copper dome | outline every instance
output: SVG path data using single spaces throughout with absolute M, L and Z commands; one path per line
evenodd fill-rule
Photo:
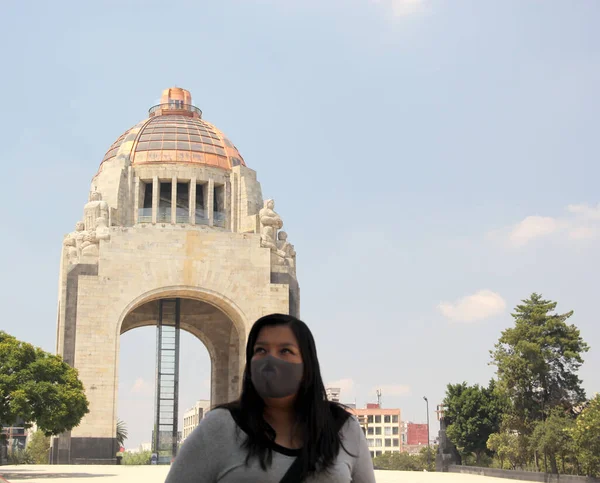
M 106 153 L 100 166 L 100 172 L 104 163 L 118 156 L 129 156 L 132 165 L 162 163 L 185 163 L 200 164 L 229 170 L 234 166 L 246 164 L 236 148 L 223 133 L 211 124 L 203 120 L 201 111 L 191 104 L 191 94 L 182 88 L 172 88 L 164 91 L 160 103 L 149 110 L 149 118 L 139 123 L 122 134 L 111 146 Z

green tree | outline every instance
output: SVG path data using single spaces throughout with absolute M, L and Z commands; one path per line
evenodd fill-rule
M 405 452 L 395 453 L 388 452 L 374 458 L 373 461 L 374 468 L 385 470 L 402 471 L 423 471 L 424 467 L 420 457 L 411 455 Z
M 487 442 L 490 435 L 499 431 L 506 404 L 504 399 L 496 390 L 495 382 L 491 380 L 487 388 L 478 385 L 468 386 L 466 382 L 459 384 L 448 384 L 444 404 L 446 408 L 445 417 L 448 423 L 447 432 L 448 438 L 452 441 L 464 457 L 473 453 L 476 457 L 476 464 L 480 465 L 482 457 L 488 449 Z
M 116 438 L 118 443 L 120 447 L 124 446 L 124 443 L 128 436 L 128 434 L 125 422 L 119 419 L 118 418 L 116 429 L 117 434 Z
M 565 473 L 565 463 L 571 452 L 573 447 L 572 429 L 574 424 L 574 419 L 561 408 L 555 408 L 545 420 L 537 422 L 535 426 L 530 440 L 531 448 L 546 458 L 550 465 L 551 472 L 557 474 L 559 471 L 557 462 L 560 457 L 562 463 L 562 472 Z
M 78 425 L 82 418 L 88 411 L 88 402 L 81 382 L 75 369 L 64 363 L 60 357 L 46 352 L 27 343 L 21 341 L 0 330 L 0 423 L 8 425 L 14 424 L 19 417 L 29 423 L 35 422 L 46 435 L 58 434 L 71 429 Z
M 500 467 L 503 468 L 505 460 L 509 462 L 514 471 L 519 463 L 519 445 L 518 436 L 515 432 L 502 431 L 489 436 L 487 443 L 487 447 L 496 454 L 500 462 Z
M 428 471 L 435 471 L 435 466 L 437 449 L 437 445 L 430 447 L 426 446 L 422 447 L 417 457 L 419 461 L 418 465 L 419 465 L 420 470 L 425 469 Z
M 491 364 L 496 366 L 500 389 L 509 396 L 511 403 L 508 424 L 521 433 L 531 434 L 536 421 L 543 420 L 543 413 L 557 406 L 571 408 L 585 400 L 585 393 L 581 385 L 577 372 L 583 362 L 582 354 L 588 351 L 589 347 L 580 336 L 580 331 L 573 325 L 568 325 L 567 320 L 573 315 L 572 311 L 562 314 L 554 313 L 557 303 L 542 299 L 541 295 L 533 293 L 531 297 L 516 307 L 512 315 L 516 325 L 503 331 L 499 340 L 491 354 L 492 360 Z
M 149 465 L 151 458 L 151 451 L 143 451 L 135 453 L 131 452 L 125 452 L 123 456 L 122 465 Z
M 586 408 L 580 413 L 576 420 L 573 430 L 573 437 L 578 458 L 587 476 L 600 476 L 600 394 L 597 394 L 590 402 Z
M 30 441 L 28 442 L 27 449 L 31 457 L 33 464 L 48 464 L 49 460 L 50 438 L 45 435 L 43 431 L 37 430 L 31 437 Z

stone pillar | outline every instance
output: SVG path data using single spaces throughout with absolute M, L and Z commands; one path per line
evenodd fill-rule
M 173 175 L 172 180 L 171 205 L 171 224 L 176 224 L 177 218 L 176 220 L 177 204 L 177 177 Z
M 189 211 L 190 223 L 195 226 L 196 221 L 195 217 L 196 207 L 196 186 L 197 180 L 194 176 L 190 181 L 189 198 Z
M 224 228 L 234 231 L 233 226 L 231 212 L 231 182 L 230 177 L 228 174 L 225 181 L 223 197 L 224 201 L 224 207 L 225 219 Z
M 134 225 L 138 223 L 139 210 L 140 206 L 140 182 L 139 177 L 136 176 L 134 179 L 134 192 L 133 223 Z
M 214 180 L 211 176 L 208 181 L 207 194 L 207 204 L 206 209 L 208 213 L 209 226 L 214 226 Z
M 225 403 L 230 401 L 229 396 L 230 392 L 229 375 L 229 348 L 226 346 L 218 348 L 217 353 L 214 360 L 212 360 L 211 380 L 211 406 L 214 406 Z
M 230 208 L 229 212 L 231 219 L 231 228 L 232 232 L 238 232 L 240 227 L 239 218 L 239 211 L 238 213 L 239 205 L 238 199 L 239 197 L 239 178 L 237 173 L 232 173 L 230 177 L 230 202 L 229 200 Z
M 157 176 L 154 176 L 152 181 L 153 185 L 152 186 L 152 223 L 155 224 L 157 223 L 158 206 L 159 188 L 159 181 Z

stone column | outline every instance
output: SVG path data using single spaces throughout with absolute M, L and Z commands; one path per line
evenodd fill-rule
M 214 180 L 211 176 L 208 181 L 208 185 L 207 190 L 208 190 L 207 197 L 207 204 L 206 209 L 208 212 L 208 216 L 209 226 L 214 226 Z
M 177 177 L 173 175 L 172 180 L 171 205 L 171 224 L 176 224 L 177 200 Z
M 140 204 L 140 184 L 139 177 L 135 177 L 134 180 L 134 205 L 133 210 L 134 208 L 133 217 L 133 223 L 134 225 L 138 223 L 138 219 Z
M 212 362 L 211 379 L 211 406 L 215 406 L 224 403 L 229 402 L 230 387 L 229 382 L 229 348 L 226 346 L 217 349 L 217 354 Z
M 230 216 L 232 221 L 231 224 L 231 230 L 238 233 L 240 224 L 239 221 L 239 211 L 238 213 L 239 205 L 239 178 L 236 173 L 232 173 L 230 180 Z
M 152 223 L 155 224 L 157 223 L 158 206 L 159 188 L 159 181 L 157 176 L 154 176 L 152 181 L 153 185 L 152 186 Z
M 223 195 L 224 201 L 224 209 L 225 219 L 224 228 L 229 229 L 234 232 L 233 227 L 231 212 L 231 181 L 229 176 L 226 176 L 225 184 L 223 189 L 224 191 Z
M 196 186 L 197 180 L 194 176 L 190 181 L 189 198 L 189 211 L 190 223 L 195 226 L 196 220 L 195 216 L 196 208 Z

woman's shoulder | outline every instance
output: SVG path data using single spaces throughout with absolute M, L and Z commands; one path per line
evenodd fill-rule
M 236 425 L 233 416 L 232 418 L 232 413 L 229 409 L 222 407 L 217 407 L 209 411 L 208 411 L 199 424 L 206 426 L 215 427 L 221 427 L 221 428 L 225 425 Z

